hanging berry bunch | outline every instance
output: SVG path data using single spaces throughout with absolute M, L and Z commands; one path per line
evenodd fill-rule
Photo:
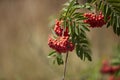
M 120 65 L 111 65 L 108 61 L 104 61 L 101 69 L 101 73 L 104 74 L 109 74 L 110 75 L 108 79 L 109 80 L 120 80 L 120 72 L 119 74 L 120 70 Z
M 120 70 L 120 65 L 115 66 L 111 65 L 108 61 L 104 61 L 101 69 L 101 73 L 104 74 L 116 74 L 114 73 Z
M 55 24 L 54 31 L 56 33 L 57 37 L 54 39 L 51 36 L 49 37 L 48 44 L 52 49 L 54 49 L 56 52 L 58 52 L 60 55 L 61 53 L 65 53 L 69 51 L 73 51 L 74 48 L 74 44 L 69 40 L 69 33 L 68 33 L 69 31 L 68 31 L 68 27 L 64 30 L 64 29 L 63 30 L 61 25 L 61 21 L 56 20 L 56 24 Z M 64 27 L 63 28 L 64 28 Z
M 63 64 L 63 62 L 62 63 L 61 60 L 63 61 L 62 59 L 62 53 L 67 54 L 69 52 L 73 51 L 75 48 L 77 56 L 79 57 L 83 60 L 85 60 L 86 57 L 90 62 L 92 60 L 90 55 L 91 53 L 91 51 L 89 47 L 89 43 L 87 38 L 86 35 L 86 31 L 89 31 L 89 29 L 87 28 L 89 24 L 87 24 L 83 21 L 87 19 L 82 15 L 84 14 L 79 12 L 76 10 L 83 8 L 88 8 L 86 7 L 91 8 L 91 6 L 87 4 L 84 5 L 84 7 L 83 6 L 78 4 L 77 0 L 72 0 L 74 1 L 71 1 L 65 4 L 66 7 L 64 8 L 63 9 L 59 17 L 56 21 L 53 28 L 52 27 L 53 31 L 52 29 L 53 33 L 53 35 L 50 35 L 48 41 L 48 43 L 49 47 L 53 49 L 54 51 L 49 54 L 49 58 L 51 56 L 57 57 L 55 59 L 60 66 L 60 63 L 61 62 L 61 64 Z M 57 60 L 60 55 L 61 57 L 60 61 L 59 63 L 59 60 Z
M 111 64 L 109 59 L 109 61 L 105 60 L 102 65 L 101 69 L 101 73 L 104 74 L 109 74 L 109 76 L 108 80 L 120 80 L 120 53 L 119 55 L 120 51 L 120 43 L 115 49 L 114 54 L 116 54 L 111 60 Z
M 84 22 L 90 25 L 89 27 L 95 28 L 96 27 L 104 27 L 102 26 L 106 24 L 106 23 L 104 19 L 104 15 L 102 13 L 101 11 L 99 14 L 91 13 L 84 13 L 84 17 L 88 19 L 84 20 Z

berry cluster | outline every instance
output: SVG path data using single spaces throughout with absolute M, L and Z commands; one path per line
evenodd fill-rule
M 104 61 L 101 69 L 101 73 L 104 74 L 110 74 L 110 76 L 108 80 L 116 80 L 120 80 L 120 76 L 118 79 L 116 79 L 114 75 L 116 71 L 117 72 L 119 69 L 120 71 L 120 66 L 112 66 L 107 62 L 109 61 Z
M 67 36 L 63 36 L 61 37 L 56 38 L 58 39 L 54 39 L 50 37 L 49 36 L 48 44 L 50 47 L 51 48 L 55 50 L 60 53 L 66 53 L 68 51 L 72 51 L 74 48 L 74 44 L 73 46 L 72 42 L 69 41 L 69 37 Z
M 54 30 L 57 36 L 63 36 L 61 35 L 65 36 L 69 36 L 68 32 L 68 28 L 67 26 L 65 32 L 63 28 L 62 30 L 61 21 L 56 20 L 56 24 L 55 25 Z
M 99 14 L 91 13 L 84 13 L 84 17 L 88 19 L 84 20 L 84 22 L 90 25 L 90 27 L 94 28 L 97 27 L 101 27 L 105 24 L 107 23 L 104 21 L 104 16 L 101 11 Z
M 120 77 L 117 77 L 117 78 L 113 75 L 111 75 L 108 80 L 120 80 Z
M 69 36 L 68 31 L 69 33 L 68 28 L 67 26 L 66 30 L 62 29 L 61 25 L 61 21 L 56 20 L 56 23 L 54 29 L 55 34 L 56 32 L 57 38 L 53 39 L 52 37 L 49 37 L 48 42 L 49 47 L 55 50 L 59 53 L 66 53 L 68 51 L 73 51 L 74 50 L 74 46 L 72 42 L 69 41 Z

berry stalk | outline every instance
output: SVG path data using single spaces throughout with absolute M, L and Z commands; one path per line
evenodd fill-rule
M 64 70 L 63 79 L 61 80 L 65 80 L 66 72 L 67 65 L 68 57 L 68 50 L 66 53 L 65 63 Z

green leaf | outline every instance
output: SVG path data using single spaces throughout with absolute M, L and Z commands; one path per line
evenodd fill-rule
M 110 27 L 110 22 L 107 23 L 107 28 Z
M 108 17 L 110 17 L 111 12 L 109 7 L 110 6 L 106 5 L 105 13 L 104 14 L 104 19 L 106 23 L 108 19 Z
M 56 58 L 58 66 L 59 65 L 65 64 L 64 63 L 64 62 L 62 58 L 62 55 L 58 53 Z
M 48 57 L 49 57 L 55 54 L 57 52 L 55 51 L 51 51 L 53 52 L 49 53 Z
M 80 33 L 80 35 L 82 38 L 86 38 L 86 34 L 84 33 Z
M 90 53 L 85 53 L 85 57 L 90 61 L 92 61 L 92 59 L 90 55 L 88 54 Z
M 85 6 L 84 7 L 89 10 L 92 11 L 94 9 L 89 3 L 85 3 Z
M 117 17 L 115 15 L 114 18 L 113 29 L 114 33 L 117 33 L 117 26 L 116 21 L 117 23 Z
M 111 9 L 108 5 L 107 7 L 106 14 L 105 18 L 106 16 L 106 21 L 107 21 L 111 14 Z
M 76 25 L 75 30 L 76 35 L 79 35 L 79 30 L 77 26 Z
M 88 3 L 93 3 L 97 0 L 87 0 Z
M 106 22 L 106 15 L 107 5 L 105 3 L 103 13 L 105 17 L 104 19 Z
M 120 0 L 106 0 L 110 3 L 120 3 Z
M 87 27 L 84 23 L 81 27 L 82 29 L 86 31 L 91 31 L 87 28 L 88 26 L 87 24 Z
M 110 19 L 110 24 L 113 25 L 113 20 L 114 22 L 113 18 L 114 20 L 114 13 L 112 13 Z
M 73 14 L 72 17 L 74 19 L 79 18 L 83 18 L 83 13 L 82 13 L 77 12 Z
M 120 59 L 116 58 L 118 59 L 113 59 L 112 61 L 112 65 L 120 65 Z
M 117 16 L 117 24 L 116 22 L 117 26 L 117 35 L 120 35 L 120 17 Z
M 72 0 L 67 8 L 66 17 L 68 16 L 69 12 L 74 5 L 75 5 L 76 1 L 77 0 Z
M 80 43 L 89 44 L 89 43 L 87 39 L 84 39 L 80 40 Z
M 76 12 L 71 16 L 75 17 L 73 16 L 81 16 L 79 15 L 83 16 L 83 13 Z
M 98 4 L 98 10 L 101 9 L 102 1 L 100 0 Z
M 83 50 L 80 46 L 79 44 L 77 45 L 76 46 L 76 52 L 78 57 L 82 60 L 83 60 Z

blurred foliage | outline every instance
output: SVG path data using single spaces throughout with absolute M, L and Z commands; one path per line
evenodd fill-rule
M 79 75 L 81 75 L 80 80 L 101 80 L 101 75 L 100 70 L 101 66 L 101 62 L 97 61 L 96 63 L 90 66 L 86 69 L 80 72 L 82 73 Z
M 116 66 L 120 66 L 120 44 L 118 44 L 118 45 L 114 50 L 114 55 L 112 61 L 111 60 L 112 65 Z M 118 76 L 120 76 L 120 70 L 118 70 L 115 74 Z

